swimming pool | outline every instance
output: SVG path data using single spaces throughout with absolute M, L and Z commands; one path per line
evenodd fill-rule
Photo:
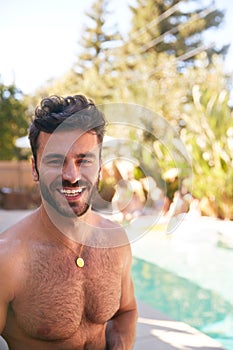
M 184 222 L 178 230 L 172 235 L 167 235 L 154 227 L 143 237 L 132 244 L 133 256 L 133 262 L 132 273 L 135 286 L 136 297 L 172 318 L 186 323 L 215 339 L 227 350 L 233 350 L 233 280 L 232 276 L 233 256 L 233 249 L 221 246 L 218 241 L 220 233 L 225 230 L 218 227 L 216 222 L 204 220 L 199 227 L 197 223 Z M 131 233 L 139 229 L 140 221 L 134 227 L 130 227 Z M 227 228 L 227 232 L 233 233 L 232 226 Z
M 132 272 L 135 288 L 136 298 L 147 303 L 156 309 L 176 320 L 184 322 L 196 328 L 219 341 L 225 349 L 233 350 L 233 338 L 224 327 L 224 321 L 227 315 L 232 318 L 231 308 L 232 310 L 232 305 L 219 296 L 217 293 L 202 288 L 189 281 L 161 268 L 140 259 L 134 258 L 133 261 Z M 233 333 L 231 328 L 230 332 Z

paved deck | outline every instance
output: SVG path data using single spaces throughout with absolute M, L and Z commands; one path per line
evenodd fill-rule
M 138 318 L 136 340 L 134 350 L 213 350 L 224 350 L 219 343 L 186 324 L 172 320 L 149 306 L 139 301 L 138 300 L 139 320 Z M 0 232 L 19 220 L 29 213 L 26 211 L 8 211 L 0 210 Z M 0 350 L 8 349 L 3 345 L 3 341 L 0 338 Z
M 139 316 L 137 328 L 136 344 L 135 342 L 134 350 L 206 350 L 223 350 L 220 344 L 213 339 L 207 336 L 186 324 L 172 320 L 156 310 L 143 303 L 138 301 Z

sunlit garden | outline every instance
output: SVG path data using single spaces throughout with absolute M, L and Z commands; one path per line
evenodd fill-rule
M 85 16 L 84 26 L 79 41 L 81 47 L 75 61 L 64 74 L 46 82 L 32 94 L 26 94 L 15 83 L 7 84 L 0 79 L 0 210 L 8 213 L 12 210 L 33 210 L 40 205 L 39 186 L 31 180 L 31 150 L 26 138 L 33 111 L 41 97 L 52 95 L 66 96 L 81 93 L 93 99 L 106 116 L 108 124 L 103 145 L 103 163 L 97 197 L 93 202 L 93 209 L 114 220 L 125 228 L 132 246 L 133 256 L 132 274 L 135 286 L 136 297 L 173 319 L 184 322 L 215 339 L 226 349 L 233 350 L 233 306 L 231 270 L 233 259 L 233 116 L 232 73 L 226 68 L 225 61 L 230 44 L 216 44 L 215 40 L 224 21 L 225 13 L 210 1 L 183 1 L 135 0 L 128 6 L 130 25 L 126 33 L 121 31 L 112 9 L 112 1 L 95 0 Z

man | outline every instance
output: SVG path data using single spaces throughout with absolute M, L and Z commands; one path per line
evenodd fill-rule
M 35 112 L 35 117 L 30 127 L 29 136 L 33 155 L 32 168 L 33 180 L 39 181 L 42 200 L 41 206 L 35 211 L 20 222 L 9 229 L 0 236 L 0 333 L 8 344 L 10 350 L 111 350 L 132 349 L 134 343 L 137 313 L 132 281 L 130 276 L 131 264 L 131 251 L 124 230 L 117 225 L 99 215 L 91 209 L 91 202 L 97 191 L 101 165 L 101 150 L 105 127 L 105 118 L 91 100 L 82 95 L 64 98 L 54 96 L 42 100 Z

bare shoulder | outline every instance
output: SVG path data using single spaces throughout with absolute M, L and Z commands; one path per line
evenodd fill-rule
M 0 275 L 1 285 L 5 283 L 15 285 L 17 284 L 17 280 L 20 284 L 20 279 L 22 275 L 24 266 L 23 262 L 25 259 L 28 243 L 28 233 L 31 229 L 33 220 L 32 219 L 31 214 L 10 227 L 2 233 L 0 235 Z
M 30 231 L 34 225 L 33 224 L 35 220 L 34 218 L 35 214 L 34 212 L 33 212 L 22 219 L 16 223 L 9 227 L 3 232 L 0 235 L 0 241 L 4 246 L 4 242 L 8 244 L 8 249 L 15 248 L 17 245 L 17 243 L 21 242 L 27 239 L 27 235 Z
M 129 240 L 127 234 L 125 230 L 121 225 L 116 222 L 98 214 L 95 214 L 96 216 L 95 222 L 97 222 L 97 225 L 102 232 L 106 240 L 106 243 L 107 247 L 112 248 L 119 248 L 122 252 L 124 254 L 131 251 Z
M 124 231 L 122 226 L 120 225 L 116 222 L 111 219 L 110 220 L 107 216 L 103 215 L 100 213 L 92 211 L 93 219 L 94 217 L 94 222 L 98 223 L 98 225 L 104 228 L 109 229 L 123 230 Z

